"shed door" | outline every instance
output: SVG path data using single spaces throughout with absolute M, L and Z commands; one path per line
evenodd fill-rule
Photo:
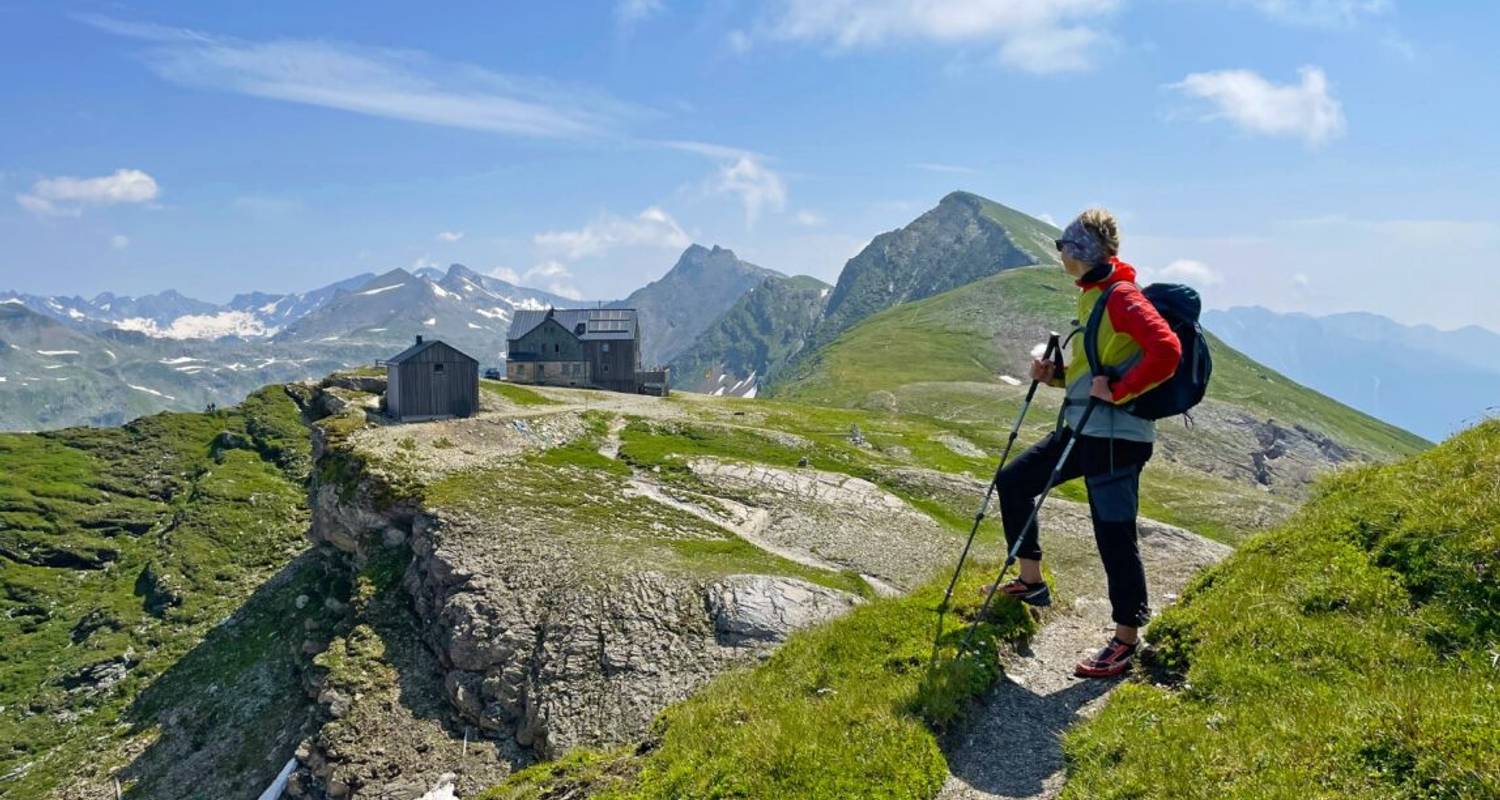
M 432 364 L 433 373 L 432 378 L 432 399 L 433 405 L 429 413 L 439 415 L 451 413 L 452 397 L 449 388 L 449 381 L 447 365 L 441 362 L 436 362 Z

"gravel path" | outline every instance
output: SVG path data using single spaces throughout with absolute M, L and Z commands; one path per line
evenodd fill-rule
M 1102 570 L 1095 561 L 1092 571 L 1072 569 L 1059 573 L 1059 590 L 1070 599 L 1054 606 L 1043 620 L 1044 626 L 1025 649 L 1003 655 L 1007 677 L 981 700 L 964 725 L 951 736 L 945 747 L 951 773 L 939 800 L 978 800 L 1056 797 L 1065 779 L 1060 737 L 1069 727 L 1094 713 L 1121 680 L 1087 680 L 1073 677 L 1073 665 L 1086 654 L 1102 646 L 1113 629 Z M 1192 574 L 1228 555 L 1229 547 L 1178 528 L 1142 519 L 1141 548 L 1155 608 L 1174 600 Z M 1083 538 L 1078 526 L 1056 526 L 1042 537 L 1044 550 L 1077 550 L 1084 542 L 1058 540 Z M 1086 507 L 1068 511 L 1087 515 Z

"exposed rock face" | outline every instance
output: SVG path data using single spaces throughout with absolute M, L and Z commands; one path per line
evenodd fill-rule
M 1158 424 L 1160 452 L 1178 463 L 1232 480 L 1255 483 L 1263 487 L 1298 495 L 1331 465 L 1335 466 L 1364 457 L 1321 433 L 1299 424 L 1288 426 L 1271 419 L 1259 419 L 1218 401 L 1208 400 L 1192 412 L 1196 421 L 1192 433 L 1187 433 L 1174 419 Z
M 711 586 L 708 595 L 709 608 L 719 640 L 732 644 L 748 640 L 781 641 L 793 630 L 811 625 L 841 614 L 852 605 L 853 599 L 847 594 L 796 579 L 756 575 L 740 575 L 729 577 Z
M 782 277 L 779 273 L 742 261 L 730 250 L 714 246 L 710 249 L 694 244 L 686 249 L 672 269 L 661 278 L 634 292 L 616 306 L 637 309 L 642 329 L 643 365 L 666 364 L 694 343 L 700 334 L 729 309 L 748 291 L 770 277 Z
M 372 471 L 343 486 L 313 481 L 313 540 L 350 554 L 357 562 L 384 547 L 409 543 L 413 556 L 401 582 L 421 634 L 442 675 L 442 689 L 457 720 L 481 735 L 511 740 L 547 758 L 576 745 L 629 741 L 641 735 L 657 713 L 727 668 L 765 655 L 791 631 L 841 614 L 859 601 L 854 595 L 791 578 L 761 575 L 702 576 L 643 568 L 613 569 L 586 543 L 562 541 L 532 519 L 495 520 L 379 502 L 387 494 Z M 840 489 L 833 480 L 815 481 L 821 494 L 855 504 L 881 501 L 884 514 L 916 513 L 865 483 Z M 336 720 L 349 714 L 349 697 L 320 691 L 319 700 Z M 611 535 L 606 532 L 580 532 L 589 539 Z
M 808 469 L 789 470 L 762 465 L 700 458 L 689 463 L 695 476 L 733 496 L 748 495 L 756 505 L 769 510 L 769 516 L 759 534 L 741 532 L 742 537 L 763 539 L 770 550 L 806 554 L 829 568 L 850 569 L 902 589 L 911 589 L 951 555 L 952 538 L 938 523 L 894 495 L 865 480 L 851 476 Z

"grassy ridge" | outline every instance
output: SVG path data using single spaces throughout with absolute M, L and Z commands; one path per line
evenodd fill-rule
M 0 797 L 37 797 L 64 781 L 104 766 L 104 754 L 122 738 L 152 725 L 154 709 L 130 705 L 145 687 L 175 667 L 211 628 L 302 549 L 306 515 L 301 481 L 308 467 L 309 448 L 297 408 L 280 386 L 254 393 L 241 407 L 212 414 L 161 413 L 116 429 L 68 429 L 47 434 L 0 434 L 0 675 L 0 775 L 14 776 L 0 785 Z M 226 652 L 224 659 L 198 659 L 199 665 L 218 664 L 212 681 L 232 681 L 249 663 Z M 101 684 L 96 678 L 114 667 L 124 668 L 117 682 Z
M 932 383 L 995 382 L 996 372 L 1023 376 L 1031 344 L 1045 340 L 1048 330 L 1066 332 L 1076 309 L 1076 287 L 1058 268 L 1044 266 L 1009 270 L 934 297 L 885 310 L 865 320 L 804 361 L 770 388 L 773 396 L 837 406 L 882 406 L 882 398 L 896 398 L 904 385 Z M 1391 457 L 1411 454 L 1428 445 L 1424 440 L 1345 406 L 1260 365 L 1214 339 L 1215 371 L 1208 395 L 1272 418 L 1305 423 L 1373 455 Z M 930 413 L 931 409 L 919 406 L 900 410 Z
M 1490 421 L 1408 461 L 1339 474 L 1288 525 L 1250 541 L 1235 556 L 1203 575 L 1148 631 L 1166 667 L 1185 676 L 1179 692 L 1140 683 L 1123 687 L 1099 716 L 1067 737 L 1070 778 L 1065 798 L 1471 798 L 1500 796 L 1500 674 L 1493 661 L 1500 648 L 1500 585 L 1494 573 L 1500 552 L 1500 423 Z

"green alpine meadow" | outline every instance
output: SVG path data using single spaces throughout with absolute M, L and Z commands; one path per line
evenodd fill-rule
M 1032 384 L 1039 344 L 1071 328 L 1080 289 L 1067 236 L 1108 236 L 1107 217 L 1061 227 L 962 190 L 863 247 L 833 282 L 756 267 L 725 248 L 689 247 L 665 277 L 619 303 L 569 309 L 529 302 L 475 273 L 384 275 L 330 295 L 324 306 L 383 328 L 373 304 L 399 296 L 433 323 L 376 358 L 265 386 L 230 404 L 143 414 L 118 425 L 0 433 L 0 797 L 57 800 L 267 797 L 317 800 L 799 798 L 1470 798 L 1500 796 L 1497 691 L 1500 427 L 1484 420 L 1436 444 L 1349 406 L 1202 332 L 1213 372 L 1186 414 L 1161 419 L 1130 510 L 1150 614 L 1143 627 L 1121 623 L 1119 578 L 1102 559 L 1112 505 L 1085 460 L 1041 504 L 1038 576 L 1008 564 L 1017 464 L 1055 465 L 1033 451 L 1068 415 L 1062 388 Z M 67 345 L 6 338 L 38 370 L 101 334 L 71 329 Z M 493 368 L 483 336 L 504 315 L 507 363 Z M 208 375 L 206 356 L 157 356 L 158 368 Z M 105 355 L 96 381 L 145 381 Z M 670 369 L 619 372 L 643 351 Z M 25 405 L 23 426 L 56 417 Z M 20 312 L 32 338 L 53 329 Z

